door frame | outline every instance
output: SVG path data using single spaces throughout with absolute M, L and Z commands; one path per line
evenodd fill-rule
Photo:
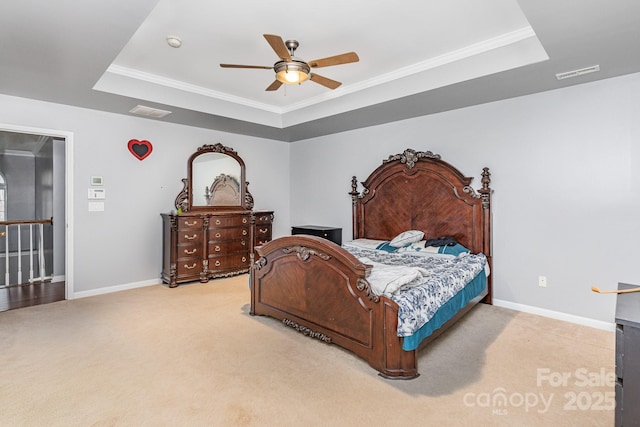
M 73 252 L 73 214 L 74 210 L 73 197 L 73 132 L 54 129 L 47 129 L 34 127 L 0 123 L 0 131 L 31 134 L 48 136 L 60 139 L 64 139 L 65 143 L 65 299 L 74 299 Z

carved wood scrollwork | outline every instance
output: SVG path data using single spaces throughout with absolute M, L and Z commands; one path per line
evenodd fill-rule
M 183 212 L 189 211 L 189 180 L 185 178 L 186 179 L 182 179 L 183 184 L 183 188 L 181 192 L 177 196 L 174 203 L 175 207 Z
M 292 253 L 296 253 L 299 258 L 303 261 L 307 261 L 312 255 L 317 256 L 323 260 L 327 261 L 331 259 L 331 256 L 314 250 L 304 246 L 293 246 L 289 247 L 286 247 L 281 250 L 286 254 Z
M 481 182 L 483 187 L 478 191 L 481 195 L 482 201 L 482 205 L 484 209 L 489 209 L 490 205 L 490 195 L 492 190 L 490 189 L 491 175 L 488 167 L 484 167 L 483 169 Z
M 202 151 L 204 150 L 225 154 L 230 153 L 237 154 L 237 152 L 231 148 L 223 145 L 221 143 L 217 143 L 215 144 L 206 144 L 198 148 L 198 151 Z
M 430 151 L 423 152 L 421 151 L 416 152 L 415 150 L 411 149 L 406 149 L 403 153 L 394 155 L 390 155 L 387 160 L 383 160 L 383 163 L 387 163 L 393 161 L 399 160 L 401 163 L 406 164 L 408 169 L 412 169 L 419 160 L 421 158 L 425 158 L 439 160 L 441 159 L 441 156 Z
M 245 187 L 245 203 L 248 209 L 253 209 L 254 205 L 254 200 L 248 188 L 249 184 L 249 182 L 246 182 Z
M 356 285 L 356 286 L 359 291 L 363 291 L 371 301 L 376 303 L 379 302 L 379 296 L 374 293 L 373 292 L 369 284 L 366 280 L 360 279 L 358 279 Z
M 300 325 L 293 321 L 286 318 L 282 320 L 283 324 L 292 328 L 296 330 L 306 336 L 317 339 L 329 344 L 332 342 L 331 338 L 322 333 L 314 331 L 307 327 Z

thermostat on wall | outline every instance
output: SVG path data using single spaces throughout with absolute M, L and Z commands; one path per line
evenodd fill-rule
M 88 190 L 88 198 L 91 199 L 105 199 L 106 197 L 105 190 L 103 189 L 97 189 L 91 188 L 89 189 Z
M 98 186 L 104 185 L 103 184 L 103 178 L 100 176 L 91 176 L 91 185 Z

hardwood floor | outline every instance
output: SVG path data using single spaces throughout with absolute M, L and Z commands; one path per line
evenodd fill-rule
M 48 282 L 40 283 L 10 286 L 6 287 L 0 287 L 0 312 L 20 308 L 36 305 L 50 303 L 63 300 L 65 299 L 65 282 L 58 282 L 54 283 Z

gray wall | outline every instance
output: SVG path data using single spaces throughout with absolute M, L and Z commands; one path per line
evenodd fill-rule
M 640 270 L 637 265 L 640 228 L 640 74 L 627 76 L 509 100 L 293 143 L 291 152 L 292 216 L 293 224 L 322 224 L 343 227 L 345 241 L 351 238 L 350 178 L 355 174 L 361 182 L 389 155 L 401 152 L 406 148 L 434 151 L 474 180 L 475 187 L 480 188 L 480 173 L 484 166 L 490 167 L 492 175 L 494 248 L 494 298 L 505 301 L 607 322 L 613 322 L 615 296 L 591 293 L 591 285 L 614 289 L 619 280 L 640 284 Z M 545 289 L 538 286 L 539 275 L 547 276 L 548 285 Z

